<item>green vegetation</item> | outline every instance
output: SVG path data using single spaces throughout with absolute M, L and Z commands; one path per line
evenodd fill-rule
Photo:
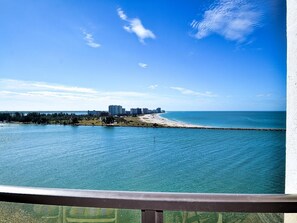
M 30 208 L 33 205 L 28 205 L 17 203 L 12 203 L 0 202 L 0 223 L 22 223 L 26 222 L 35 223 L 46 223 L 46 221 L 37 216 L 33 214 Z
M 18 223 L 28 222 L 33 223 L 53 223 L 62 222 L 63 214 L 69 217 L 77 218 L 77 220 L 89 218 L 93 220 L 98 220 L 101 218 L 105 218 L 106 216 L 100 216 L 101 209 L 93 208 L 71 207 L 63 207 L 64 211 L 63 211 L 61 206 L 25 204 L 17 203 L 0 202 L 0 223 L 5 223 L 9 222 Z M 220 222 L 237 223 L 252 223 L 256 222 L 261 223 L 274 223 L 283 222 L 284 216 L 283 214 L 275 213 L 237 213 L 199 212 L 169 211 L 164 211 L 164 223 L 184 223 L 182 222 L 193 223 L 201 222 L 208 223 Z M 117 222 L 122 223 L 139 223 L 141 218 L 141 214 L 140 210 L 136 210 L 118 209 L 117 214 Z M 105 213 L 113 212 L 116 209 L 105 209 Z
M 96 126 L 114 126 L 147 127 L 163 127 L 156 124 L 142 122 L 137 116 L 124 116 L 120 117 L 114 116 L 104 116 L 84 115 L 80 115 L 63 113 L 59 113 L 45 114 L 41 113 L 33 112 L 26 114 L 18 112 L 13 113 L 0 113 L 0 122 L 14 123 L 33 124 L 44 124 L 73 125 Z
M 14 203 L 0 202 L 0 223 L 56 223 L 63 222 L 63 213 L 66 217 L 70 217 L 77 218 L 76 221 L 86 222 L 81 219 L 91 218 L 90 222 L 98 221 L 98 220 L 106 217 L 105 215 L 101 216 L 96 214 L 101 213 L 100 209 L 94 208 L 72 207 L 63 207 L 64 211 L 62 210 L 62 206 L 48 205 L 40 205 L 28 204 Z M 140 210 L 136 210 L 118 209 L 117 218 L 117 222 L 126 223 L 139 223 L 141 216 Z M 108 210 L 108 212 L 116 210 L 115 209 L 105 209 L 105 213 Z
M 125 126 L 142 127 L 163 127 L 157 124 L 147 123 L 140 120 L 139 117 L 135 116 L 126 116 L 121 118 L 121 117 L 116 119 L 116 123 L 117 122 L 119 126 Z
M 25 114 L 17 112 L 12 114 L 10 113 L 0 113 L 0 121 L 5 122 L 15 122 L 29 124 L 57 124 L 70 125 L 74 125 L 78 124 L 81 118 L 77 115 L 73 114 L 59 113 L 49 114 L 45 114 L 34 112 L 33 112 L 26 114 Z
M 284 215 L 280 213 L 248 213 L 216 212 L 201 212 L 169 211 L 164 211 L 164 222 L 167 223 L 171 222 L 174 223 L 181 223 L 185 222 L 190 223 L 215 223 L 219 222 L 238 223 L 276 223 L 283 222 Z
M 102 120 L 103 123 L 107 125 L 113 124 L 115 122 L 115 118 L 112 116 L 106 116 L 108 117 L 104 117 Z

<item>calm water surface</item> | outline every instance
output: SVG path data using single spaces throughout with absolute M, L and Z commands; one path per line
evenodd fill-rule
M 190 192 L 257 193 L 284 193 L 285 155 L 285 132 L 271 131 L 244 131 L 150 128 L 116 127 L 91 127 L 83 126 L 77 127 L 67 126 L 15 125 L 0 125 L 0 183 L 6 185 L 16 185 L 67 188 L 118 190 Z
M 218 112 L 214 111 L 208 112 L 187 111 L 185 112 L 168 112 L 161 115 L 165 118 L 186 123 L 206 126 L 219 127 L 249 128 L 286 128 L 286 112 L 280 111 L 263 112 L 245 111 L 240 111 L 236 112 L 232 111 L 228 111 L 224 112 L 220 111 Z

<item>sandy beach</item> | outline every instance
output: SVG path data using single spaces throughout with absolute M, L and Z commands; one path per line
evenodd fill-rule
M 155 123 L 164 126 L 172 127 L 189 128 L 193 128 L 197 127 L 201 128 L 202 127 L 206 127 L 204 126 L 194 125 L 181 122 L 171 120 L 161 117 L 160 114 L 148 114 L 140 116 L 139 115 L 139 119 L 143 122 L 150 123 Z

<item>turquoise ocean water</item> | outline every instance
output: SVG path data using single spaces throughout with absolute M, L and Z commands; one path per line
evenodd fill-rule
M 187 192 L 256 193 L 284 193 L 285 157 L 285 131 L 212 130 L 194 129 L 114 127 L 93 127 L 81 126 L 77 127 L 52 125 L 14 125 L 0 124 L 0 182 L 4 185 L 15 185 L 49 187 L 112 190 Z
M 249 128 L 286 128 L 286 112 L 281 111 L 277 112 L 264 112 L 246 111 L 242 112 L 226 111 L 215 112 L 217 111 L 205 112 L 195 112 L 190 111 L 186 112 L 168 112 L 161 115 L 165 118 L 186 123 L 200 125 L 204 126 L 219 127 Z

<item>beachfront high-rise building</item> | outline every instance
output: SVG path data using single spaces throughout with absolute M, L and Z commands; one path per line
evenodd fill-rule
M 130 111 L 127 110 L 120 105 L 109 105 L 108 110 L 110 115 L 114 116 L 117 115 L 137 115 L 144 114 L 161 113 L 165 111 L 162 111 L 160 107 L 157 108 L 153 110 L 151 110 L 147 108 L 131 108 Z
M 141 108 L 131 108 L 130 111 L 132 115 L 137 115 L 142 114 L 142 112 Z
M 144 108 L 142 109 L 143 113 L 144 114 L 149 114 L 149 109 L 148 108 Z
M 133 115 L 137 115 L 137 109 L 135 108 L 131 108 L 130 110 L 130 114 Z
M 123 114 L 123 109 L 121 105 L 109 105 L 109 109 L 108 109 L 110 114 L 113 115 L 119 115 Z

